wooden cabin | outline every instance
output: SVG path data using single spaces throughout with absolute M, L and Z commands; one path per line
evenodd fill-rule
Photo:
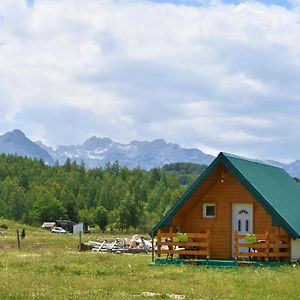
M 178 254 L 182 258 L 240 259 L 277 260 L 287 260 L 296 261 L 300 259 L 300 185 L 281 168 L 269 165 L 261 161 L 249 159 L 221 152 L 206 170 L 184 194 L 150 232 L 152 238 L 157 237 L 157 256 Z

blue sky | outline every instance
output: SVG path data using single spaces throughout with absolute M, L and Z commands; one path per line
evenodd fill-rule
M 205 4 L 205 0 L 151 0 L 152 2 L 161 3 L 170 3 L 180 5 L 184 5 L 199 6 L 203 5 L 204 2 Z M 291 7 L 291 3 L 290 1 L 276 0 L 267 0 L 263 1 L 256 1 L 269 5 L 275 5 L 282 6 L 290 8 Z M 222 0 L 224 1 L 219 1 L 226 4 L 238 4 L 244 2 L 250 2 L 252 1 L 248 1 L 228 0 Z
M 300 159 L 300 117 L 300 25 L 299 6 L 297 1 L 277 3 L 251 1 L 232 4 L 215 0 L 209 1 L 168 1 L 116 0 L 73 0 L 71 6 L 69 0 L 52 1 L 48 0 L 1 0 L 0 7 L 0 134 L 19 127 L 30 139 L 39 140 L 50 146 L 78 144 L 93 135 L 102 137 L 107 136 L 117 141 L 126 142 L 133 140 L 151 140 L 159 138 L 188 147 L 193 147 L 212 154 L 225 151 L 260 159 L 273 159 L 287 162 Z
M 207 3 L 211 2 L 212 1 L 204 0 L 149 0 L 150 2 L 159 3 L 169 3 L 177 5 L 196 6 L 202 6 Z M 260 2 L 264 4 L 271 5 L 275 5 L 282 6 L 287 8 L 291 8 L 293 3 L 292 1 L 276 0 L 270 0 L 258 1 L 256 2 Z M 232 4 L 236 5 L 241 3 L 244 2 L 250 2 L 246 0 L 245 1 L 231 0 L 221 0 L 223 1 L 218 1 L 227 4 Z M 34 4 L 35 0 L 26 0 L 27 5 L 31 8 Z
M 26 0 L 26 3 L 28 7 L 33 7 L 34 3 L 34 0 Z

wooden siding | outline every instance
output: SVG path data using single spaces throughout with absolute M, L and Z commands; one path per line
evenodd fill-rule
M 253 204 L 253 233 L 275 232 L 277 227 L 272 226 L 272 219 L 270 215 L 252 196 L 234 176 L 221 164 L 214 172 L 196 191 L 185 204 L 177 213 L 173 218 L 172 226 L 163 229 L 162 231 L 174 232 L 175 228 L 179 228 L 181 232 L 200 232 L 206 230 L 210 230 L 210 257 L 218 259 L 228 259 L 232 257 L 232 223 L 231 219 L 232 211 L 232 205 L 236 203 L 249 203 Z M 216 203 L 216 217 L 211 219 L 207 218 L 203 218 L 203 203 Z M 221 180 L 221 174 L 225 174 L 223 182 Z M 287 235 L 281 228 L 280 230 L 282 235 Z

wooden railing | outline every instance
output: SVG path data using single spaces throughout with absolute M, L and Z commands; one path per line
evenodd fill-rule
M 199 258 L 204 257 L 209 258 L 210 254 L 210 246 L 209 231 L 202 233 L 185 233 L 188 237 L 188 241 L 178 241 L 178 233 L 157 233 L 157 249 L 156 253 L 159 258 L 162 254 L 166 254 L 170 257 L 174 257 L 172 256 L 178 254 L 180 258 L 185 258 L 185 257 L 189 258 L 193 257 L 194 258 Z
M 281 260 L 279 259 L 290 257 L 290 244 L 289 237 L 285 236 L 281 236 L 278 234 L 269 234 L 269 232 L 262 234 L 255 234 L 256 242 L 252 243 L 247 242 L 243 239 L 247 236 L 245 234 L 241 234 L 236 231 L 234 237 L 234 255 L 237 260 L 240 257 L 247 257 L 251 259 L 255 257 L 258 258 L 262 258 L 266 260 L 272 259 Z

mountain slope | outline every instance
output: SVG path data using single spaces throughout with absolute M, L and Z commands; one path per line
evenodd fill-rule
M 0 153 L 11 154 L 16 154 L 20 156 L 26 156 L 31 158 L 42 159 L 48 164 L 52 165 L 54 162 L 51 156 L 48 152 L 41 148 L 35 143 L 28 139 L 22 131 L 18 130 L 13 130 L 12 132 L 8 132 L 1 136 L 0 137 Z

